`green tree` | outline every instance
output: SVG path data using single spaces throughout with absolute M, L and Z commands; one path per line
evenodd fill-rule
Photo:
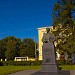
M 13 36 L 7 36 L 9 37 L 5 37 L 5 38 L 0 40 L 0 59 L 4 59 L 7 58 L 7 60 L 14 60 L 14 57 L 23 56 L 34 57 L 35 55 L 35 44 L 36 42 L 36 46 L 37 48 L 37 44 L 36 41 L 35 43 L 33 39 L 29 38 L 22 39 L 24 40 L 22 42 L 20 38 L 16 38 Z
M 0 59 L 3 59 L 4 61 L 5 57 L 5 49 L 3 45 L 3 41 L 1 39 L 0 42 Z
M 58 24 L 61 23 L 63 27 L 67 27 L 68 26 L 68 27 L 72 27 L 72 25 L 74 25 L 73 21 L 75 19 L 75 16 L 74 13 L 75 13 L 75 1 L 74 0 L 58 0 L 57 3 L 55 4 L 55 6 L 54 6 L 54 10 L 53 10 L 53 24 L 56 25 Z M 65 24 L 66 24 L 66 25 Z M 64 25 L 65 25 L 65 26 Z
M 65 53 L 64 52 L 64 51 L 69 52 L 67 53 L 72 54 L 75 50 L 75 41 L 74 43 L 75 39 L 75 34 L 74 36 L 75 32 L 75 1 L 73 0 L 58 0 L 54 7 L 53 14 L 53 26 L 55 31 L 52 32 L 55 34 L 57 43 L 58 43 L 57 46 L 57 50 L 59 48 L 61 52 Z M 60 40 L 61 40 L 59 44 L 58 41 Z
M 6 44 L 8 40 L 8 38 L 3 38 L 5 39 L 1 39 L 0 42 L 0 59 L 1 59 L 5 60 L 6 56 L 5 55 L 6 49 L 7 51 Z
M 24 40 L 23 38 L 23 41 L 20 46 L 20 56 L 24 56 L 33 57 L 35 56 L 35 43 L 33 39 L 29 38 L 25 38 Z
M 6 55 L 7 60 L 14 60 L 14 57 L 19 56 L 20 50 L 19 45 L 20 47 L 20 39 L 18 39 L 13 36 L 9 36 L 9 37 L 4 38 L 7 39 L 6 46 L 5 57 Z

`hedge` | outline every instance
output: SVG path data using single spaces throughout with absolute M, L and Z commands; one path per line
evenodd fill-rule
M 41 65 L 42 63 L 42 61 L 4 61 L 2 62 L 4 66 L 10 66 L 8 65 L 19 66 L 29 66 L 34 65 L 32 66 L 37 65 Z
M 3 66 L 3 62 L 0 61 L 0 66 Z
M 9 65 L 18 66 L 28 66 L 41 65 L 42 63 L 43 62 L 38 60 L 36 61 L 2 61 L 0 62 L 0 66 L 11 66 Z M 57 61 L 57 65 L 63 65 L 72 64 L 68 62 L 69 61 L 61 60 L 57 60 L 56 63 Z
M 58 65 L 71 65 L 72 63 L 70 61 L 66 60 L 58 60 L 56 61 Z

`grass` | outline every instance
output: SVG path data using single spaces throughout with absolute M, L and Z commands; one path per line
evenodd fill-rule
M 64 70 L 75 70 L 75 65 L 64 65 L 59 67 L 63 68 L 61 69 Z
M 7 74 L 11 73 L 23 70 L 29 70 L 33 69 L 33 70 L 37 69 L 41 69 L 41 66 L 0 66 L 0 75 L 9 75 Z M 64 65 L 59 67 L 62 67 L 62 70 L 75 70 L 75 65 Z
M 40 69 L 40 66 L 0 66 L 0 75 L 9 75 L 7 74 L 11 73 L 23 70 L 27 70 L 36 69 Z

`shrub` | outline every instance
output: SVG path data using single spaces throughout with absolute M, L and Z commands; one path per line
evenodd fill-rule
M 42 63 L 42 61 L 3 61 L 3 65 L 6 66 L 12 65 L 15 66 L 29 66 L 34 65 L 32 66 L 37 65 L 41 65 Z
M 57 60 L 57 64 L 60 65 L 72 65 L 72 62 L 68 60 Z
M 3 66 L 3 62 L 0 61 L 0 66 Z

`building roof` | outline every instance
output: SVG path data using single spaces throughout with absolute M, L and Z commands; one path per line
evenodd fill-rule
M 49 27 L 49 28 L 52 28 L 54 26 L 50 26 L 46 27 L 37 28 L 38 30 L 43 29 L 45 29 Z

